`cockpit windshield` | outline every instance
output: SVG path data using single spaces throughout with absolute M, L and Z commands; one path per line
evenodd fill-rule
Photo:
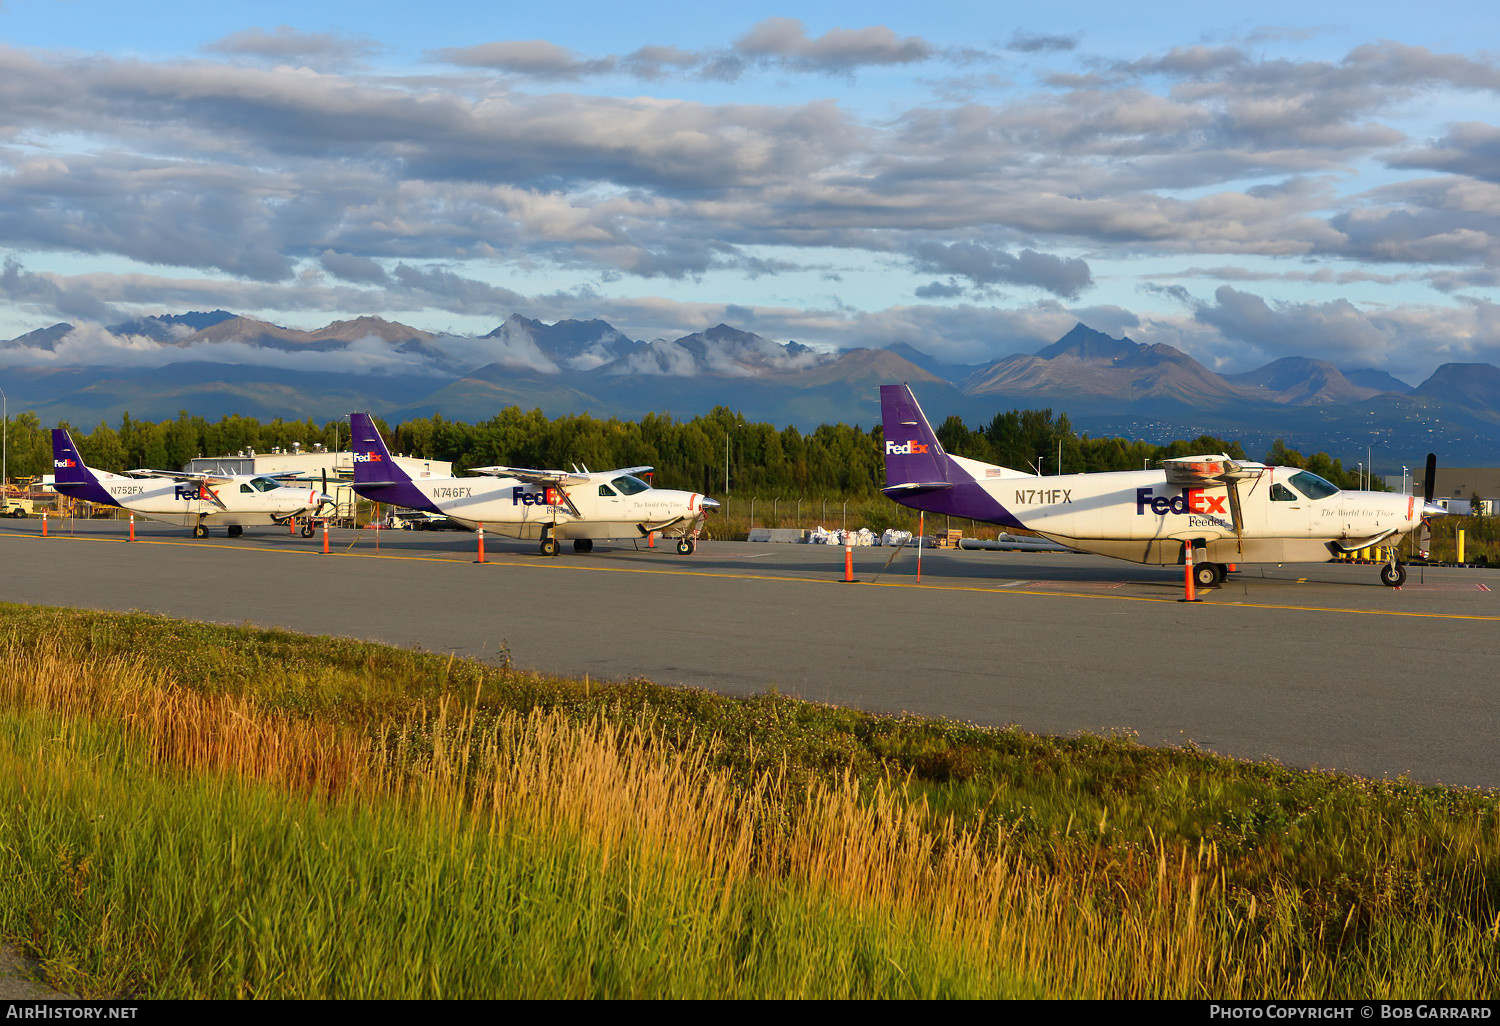
M 274 479 L 266 477 L 256 477 L 252 479 L 251 483 L 256 490 L 264 492 L 280 487 L 280 483 Z
M 1317 475 L 1307 471 L 1301 471 L 1290 476 L 1289 483 L 1309 499 L 1316 500 L 1337 494 L 1340 490 L 1331 483 Z
M 619 492 L 625 495 L 632 495 L 650 489 L 651 485 L 633 476 L 625 475 L 614 479 L 611 483 Z

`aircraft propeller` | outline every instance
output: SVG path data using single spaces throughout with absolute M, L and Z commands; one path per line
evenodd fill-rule
M 314 515 L 320 517 L 324 516 L 324 508 L 330 505 L 334 507 L 335 514 L 337 510 L 337 505 L 336 501 L 329 498 L 327 470 L 326 466 L 321 469 L 321 477 L 320 494 L 325 497 L 320 503 Z
M 1427 511 L 1432 504 L 1435 492 L 1436 462 L 1436 453 L 1429 453 L 1426 460 L 1424 486 L 1424 500 L 1422 522 L 1418 542 L 1423 558 L 1431 551 L 1431 529 L 1430 525 L 1431 515 Z

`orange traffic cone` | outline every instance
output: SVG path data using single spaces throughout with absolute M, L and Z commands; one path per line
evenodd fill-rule
M 1178 601 L 1191 603 L 1203 601 L 1196 597 L 1192 542 L 1188 540 L 1185 544 L 1184 556 L 1185 560 L 1185 597 Z

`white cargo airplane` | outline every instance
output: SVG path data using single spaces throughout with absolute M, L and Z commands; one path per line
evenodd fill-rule
M 653 532 L 677 539 L 678 553 L 693 554 L 705 514 L 720 503 L 694 492 L 657 489 L 634 475 L 652 468 L 636 467 L 602 472 L 542 470 L 498 466 L 475 468 L 473 472 L 496 480 L 472 477 L 412 478 L 395 464 L 368 413 L 351 413 L 355 492 L 371 500 L 444 515 L 471 530 L 480 527 L 520 539 L 539 539 L 542 554 L 556 556 L 559 541 L 573 539 L 574 552 L 590 552 L 595 540 L 643 539 Z
M 1400 539 L 1446 511 L 1430 501 L 1436 458 L 1429 454 L 1426 499 L 1395 493 L 1344 491 L 1307 470 L 1234 460 L 1220 453 L 1163 460 L 1163 469 L 1043 477 L 945 453 L 907 385 L 882 385 L 881 392 L 886 479 L 885 494 L 907 507 L 1029 530 L 1068 547 L 1143 564 L 1183 566 L 1187 541 L 1192 543 L 1196 584 L 1209 587 L 1223 581 L 1228 564 L 1328 562 L 1337 555 Z M 1391 545 L 1391 557 L 1379 570 L 1383 585 L 1399 587 L 1407 576 Z
M 206 538 L 210 526 L 226 526 L 228 537 L 240 537 L 245 526 L 286 525 L 291 518 L 306 517 L 301 532 L 304 537 L 313 536 L 312 516 L 333 499 L 316 488 L 291 487 L 272 475 L 224 475 L 148 470 L 139 470 L 122 475 L 87 468 L 66 429 L 53 429 L 54 473 L 56 491 L 70 497 L 122 508 L 147 518 L 193 529 L 194 538 Z

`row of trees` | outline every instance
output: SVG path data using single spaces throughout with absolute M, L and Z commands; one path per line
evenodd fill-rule
M 684 422 L 653 414 L 635 422 L 576 415 L 548 418 L 540 411 L 509 407 L 482 423 L 465 424 L 434 416 L 390 425 L 377 421 L 393 452 L 454 462 L 455 470 L 494 464 L 551 468 L 579 465 L 599 469 L 642 465 L 656 467 L 656 484 L 714 494 L 754 494 L 804 498 L 875 495 L 884 483 L 882 430 L 825 424 L 809 434 L 748 420 L 723 406 Z M 958 416 L 949 416 L 936 431 L 948 452 L 1017 469 L 1074 473 L 1140 469 L 1168 457 L 1211 452 L 1246 458 L 1239 444 L 1206 435 L 1163 446 L 1120 438 L 1091 438 L 1074 430 L 1067 416 L 1046 409 L 1000 412 L 983 428 L 970 429 Z M 221 456 L 252 448 L 259 452 L 300 443 L 305 450 L 320 444 L 331 450 L 348 448 L 348 423 L 274 420 L 265 423 L 234 415 L 215 422 L 183 412 L 174 420 L 152 422 L 124 416 L 118 430 L 102 422 L 87 434 L 67 424 L 86 463 L 99 469 L 180 468 L 197 455 Z M 36 476 L 52 472 L 51 435 L 29 411 L 9 421 L 8 462 L 11 477 Z M 1358 487 L 1357 475 L 1323 452 L 1307 458 L 1277 441 L 1265 462 L 1307 468 L 1344 488 Z
M 996 415 L 984 429 L 969 429 L 958 416 L 950 416 L 935 432 L 948 452 L 995 464 L 1040 473 L 1086 473 L 1145 469 L 1166 458 L 1218 452 L 1242 461 L 1249 458 L 1239 443 L 1204 434 L 1192 440 L 1179 440 L 1163 445 L 1114 437 L 1092 438 L 1074 431 L 1066 414 L 1053 415 L 1051 410 L 1014 410 Z M 1278 438 L 1262 462 L 1310 470 L 1343 489 L 1361 488 L 1358 472 L 1346 470 L 1340 461 L 1321 451 L 1307 458 Z M 1378 481 L 1371 487 L 1385 490 Z

